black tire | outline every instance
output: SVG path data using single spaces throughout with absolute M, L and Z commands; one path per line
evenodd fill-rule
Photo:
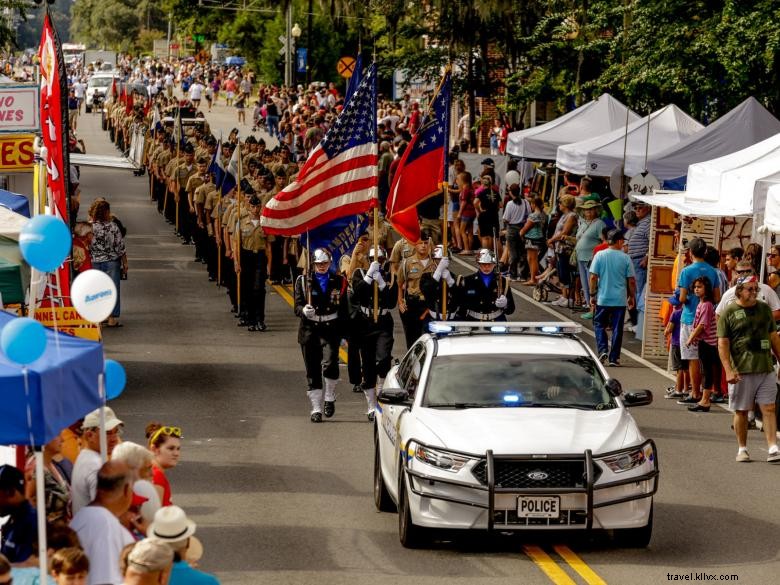
M 406 491 L 406 484 L 405 477 L 402 469 L 401 478 L 399 484 L 399 503 L 398 507 L 399 513 L 399 540 L 404 548 L 413 549 L 423 548 L 428 544 L 430 540 L 427 529 L 414 524 L 412 520 L 410 508 Z
M 381 473 L 381 465 L 379 451 L 379 445 L 378 438 L 375 433 L 374 468 L 373 493 L 374 501 L 376 508 L 379 512 L 396 512 L 396 507 L 387 489 Z
M 613 530 L 613 539 L 615 544 L 624 548 L 646 548 L 649 544 L 652 536 L 653 524 L 653 508 L 652 503 L 647 525 L 641 528 L 623 529 Z

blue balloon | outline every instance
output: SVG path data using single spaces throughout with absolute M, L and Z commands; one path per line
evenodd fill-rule
M 126 373 L 123 367 L 119 362 L 107 358 L 104 363 L 106 398 L 108 400 L 112 400 L 118 397 L 124 389 L 126 384 Z
M 19 244 L 22 255 L 29 265 L 42 272 L 50 272 L 58 268 L 65 260 L 70 252 L 72 240 L 69 228 L 60 218 L 50 215 L 37 215 L 25 224 L 20 231 Z
M 31 318 L 23 317 L 11 321 L 0 331 L 0 347 L 9 360 L 22 365 L 30 364 L 40 358 L 46 349 L 47 341 L 45 329 L 41 323 Z

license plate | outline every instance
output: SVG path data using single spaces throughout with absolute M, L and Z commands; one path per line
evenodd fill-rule
M 557 519 L 560 514 L 560 496 L 519 496 L 517 503 L 518 517 L 523 518 L 546 518 Z

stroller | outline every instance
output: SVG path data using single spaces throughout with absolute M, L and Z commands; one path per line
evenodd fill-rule
M 552 264 L 539 278 L 532 292 L 532 298 L 538 302 L 546 302 L 548 298 L 549 293 L 553 292 L 557 294 L 561 294 L 563 289 L 551 281 L 552 277 L 556 275 L 557 271 L 555 267 Z

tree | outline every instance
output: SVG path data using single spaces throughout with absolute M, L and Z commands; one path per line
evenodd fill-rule
M 24 21 L 30 8 L 29 3 L 23 0 L 0 0 L 0 14 L 2 14 L 2 18 L 0 18 L 0 48 L 5 48 L 12 47 L 21 48 L 18 43 L 17 38 L 17 32 L 13 22 L 5 16 L 7 11 L 8 14 L 16 14 L 19 21 Z

